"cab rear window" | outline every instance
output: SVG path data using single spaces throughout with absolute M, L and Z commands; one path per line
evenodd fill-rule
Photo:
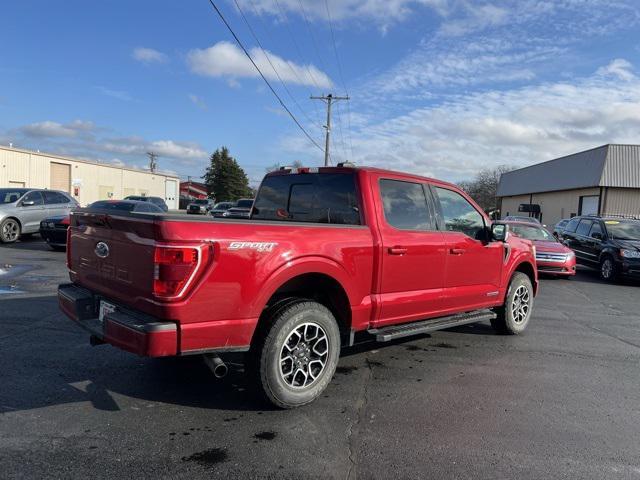
M 350 173 L 305 173 L 303 174 L 288 174 L 269 176 L 264 179 L 260 188 L 253 206 L 252 219 L 265 220 L 354 225 L 361 225 L 360 213 L 354 175 Z

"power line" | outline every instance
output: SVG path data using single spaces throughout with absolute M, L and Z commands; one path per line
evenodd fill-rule
M 213 0 L 208 0 L 209 2 L 234 38 L 252 64 L 256 69 L 261 77 L 273 94 L 278 100 L 280 104 L 285 110 L 298 127 L 313 144 L 319 149 L 324 152 L 324 150 L 309 134 L 289 109 L 275 90 L 255 62 L 226 19 Z
M 281 84 L 288 95 L 308 121 L 312 123 L 316 123 L 316 126 L 320 127 L 322 126 L 308 116 L 305 110 L 303 110 L 299 103 L 293 96 L 283 80 L 277 70 L 256 34 L 240 6 L 237 0 L 233 0 L 236 6 L 241 15 L 251 34 L 257 43 Z M 289 62 L 286 62 L 289 67 L 294 74 L 300 80 L 295 71 Z

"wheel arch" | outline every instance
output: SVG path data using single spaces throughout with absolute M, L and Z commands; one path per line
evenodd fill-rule
M 511 275 L 510 280 L 516 272 L 523 273 L 528 276 L 530 280 L 534 290 L 534 295 L 537 294 L 538 283 L 537 280 L 536 269 L 531 263 L 527 261 L 523 261 L 516 266 Z

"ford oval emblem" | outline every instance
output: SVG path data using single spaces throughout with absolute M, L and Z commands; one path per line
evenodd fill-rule
M 97 242 L 96 246 L 94 251 L 97 256 L 101 258 L 105 258 L 108 257 L 109 253 L 110 253 L 109 246 L 104 242 Z

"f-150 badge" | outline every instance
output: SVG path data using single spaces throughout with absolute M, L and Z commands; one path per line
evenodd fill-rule
M 243 249 L 255 250 L 259 252 L 271 252 L 278 244 L 275 242 L 231 242 L 229 245 L 228 250 L 245 250 Z

